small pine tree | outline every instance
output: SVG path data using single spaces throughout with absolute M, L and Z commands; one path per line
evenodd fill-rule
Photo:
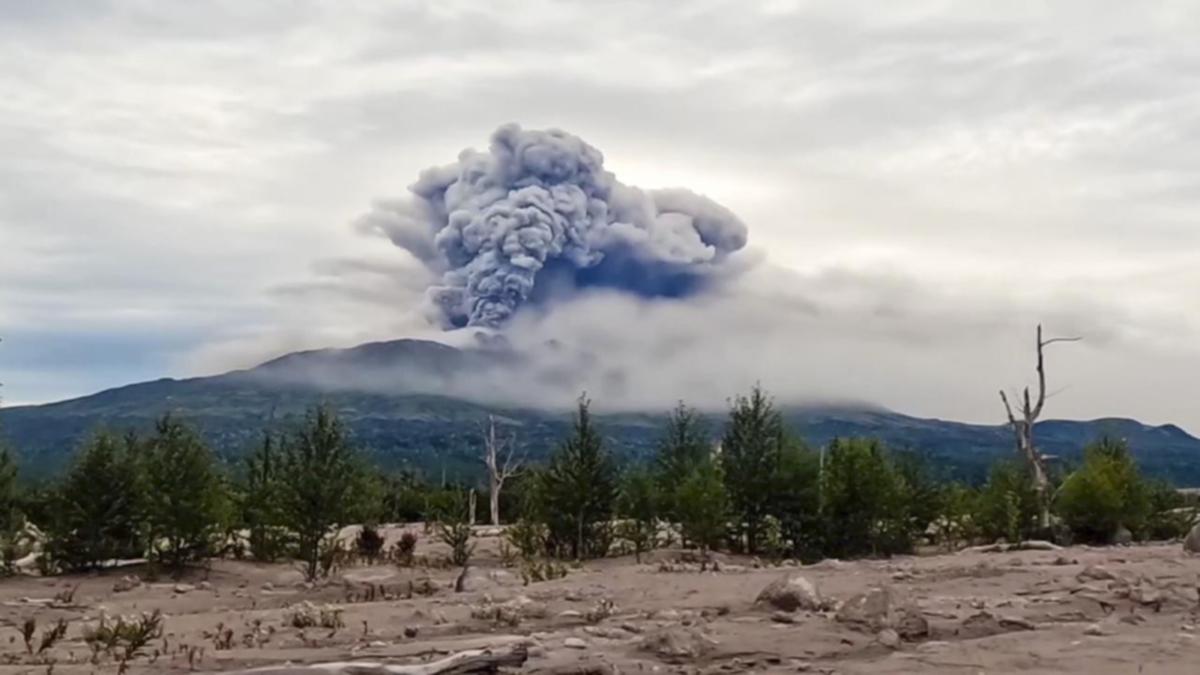
M 20 528 L 22 521 L 19 509 L 19 497 L 17 479 L 17 467 L 11 452 L 0 441 L 0 538 L 11 534 Z
M 889 555 L 908 551 L 912 547 L 909 508 L 905 500 L 903 482 L 893 469 L 881 443 L 874 439 L 835 439 L 829 446 L 821 483 L 821 512 L 826 530 L 824 539 L 827 554 L 839 557 L 855 557 L 865 555 Z
M 617 472 L 615 464 L 591 418 L 588 399 L 580 397 L 572 435 L 559 446 L 542 475 L 541 497 L 544 501 L 542 512 L 546 517 L 552 543 L 556 549 L 569 551 L 571 558 L 596 557 L 606 555 L 611 536 L 608 530 L 613 513 L 617 487 Z
M 20 532 L 23 525 L 23 519 L 19 506 L 20 497 L 17 482 L 17 466 L 8 449 L 0 441 L 0 576 L 12 571 L 13 564 L 20 555 Z
M 987 481 L 974 501 L 975 510 L 972 519 L 980 535 L 988 540 L 1006 539 L 1015 544 L 1031 537 L 1037 531 L 1040 511 L 1040 502 L 1033 478 L 1028 467 L 1023 461 L 1006 460 L 995 463 L 990 470 Z
M 143 459 L 146 491 L 146 519 L 149 530 L 151 551 L 158 560 L 171 570 L 178 571 L 188 564 L 210 557 L 228 515 L 227 490 L 212 453 L 193 429 L 170 415 L 165 415 L 156 424 L 155 434 L 147 440 Z
M 653 475 L 643 467 L 636 467 L 627 471 L 622 477 L 618 494 L 617 506 L 619 515 L 622 519 L 618 535 L 633 546 L 636 559 L 639 563 L 643 553 L 655 547 L 658 531 L 659 495 Z
M 248 541 L 251 555 L 257 560 L 264 562 L 274 562 L 286 552 L 289 539 L 288 531 L 282 527 L 283 517 L 281 500 L 280 459 L 276 440 L 269 434 L 264 434 L 262 443 L 245 460 L 245 475 L 240 502 L 242 522 L 248 532 Z
M 100 431 L 76 455 L 70 468 L 48 499 L 45 551 L 51 567 L 67 571 L 80 571 L 94 569 L 124 554 L 135 553 L 142 538 L 141 528 L 142 506 L 138 464 L 126 444 L 110 433 Z
M 818 455 L 797 439 L 788 438 L 782 452 L 777 471 L 774 476 L 770 511 L 778 520 L 784 552 L 801 559 L 814 559 L 820 556 L 822 530 L 820 518 L 820 460 Z
M 354 508 L 354 492 L 359 481 L 358 454 L 349 443 L 342 423 L 331 409 L 321 406 L 308 414 L 303 425 L 285 439 L 282 448 L 280 475 L 281 511 L 284 524 L 296 535 L 298 555 L 303 564 L 306 578 L 313 581 L 321 571 L 320 556 L 324 539 L 338 527 L 347 523 Z
M 774 483 L 786 437 L 782 418 L 763 389 L 756 385 L 748 396 L 739 396 L 734 400 L 721 449 L 721 463 L 729 497 L 735 516 L 735 541 L 751 553 L 759 552 L 764 518 L 769 515 Z
M 680 402 L 669 416 L 663 436 L 656 447 L 655 476 L 661 496 L 663 515 L 676 520 L 675 495 L 680 485 L 700 463 L 711 457 L 712 448 L 703 419 L 697 411 Z
M 684 538 L 700 549 L 706 559 L 709 551 L 718 548 L 725 539 L 730 511 L 729 501 L 720 467 L 714 460 L 706 459 L 697 464 L 679 486 L 677 497 L 678 515 Z

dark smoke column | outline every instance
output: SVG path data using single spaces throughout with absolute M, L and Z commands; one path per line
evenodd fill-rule
M 446 327 L 469 326 L 499 327 L 524 304 L 547 302 L 590 287 L 614 288 L 645 297 L 682 297 L 696 293 L 720 276 L 729 255 L 747 245 L 747 228 L 732 212 L 707 198 L 683 189 L 645 191 L 620 183 L 603 166 L 603 154 L 580 139 L 560 130 L 536 131 L 509 124 L 494 131 L 488 153 L 464 149 L 456 163 L 424 171 L 411 187 L 411 199 L 379 203 L 358 222 L 361 229 L 382 233 L 441 276 L 440 282 L 427 290 Z

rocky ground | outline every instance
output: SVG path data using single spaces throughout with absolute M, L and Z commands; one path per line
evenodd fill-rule
M 130 673 L 225 672 L 278 664 L 360 660 L 397 664 L 420 664 L 479 647 L 529 657 L 519 673 L 734 673 L 753 672 L 874 673 L 1195 673 L 1200 666 L 1200 557 L 1187 556 L 1178 544 L 997 553 L 976 551 L 857 562 L 828 561 L 808 566 L 759 566 L 750 559 L 722 558 L 719 571 L 700 572 L 687 552 L 658 550 L 639 564 L 631 557 L 593 561 L 560 579 L 524 584 L 520 570 L 501 565 L 496 538 L 483 538 L 472 568 L 455 591 L 459 569 L 399 568 L 387 565 L 349 567 L 324 584 L 305 585 L 294 566 L 222 561 L 179 580 L 144 581 L 145 571 L 133 566 L 89 576 L 51 578 L 21 577 L 0 580 L 0 673 L 117 673 L 122 650 L 102 647 L 93 633 L 103 615 L 110 628 L 118 616 L 162 611 L 163 631 L 128 660 Z M 66 634 L 38 654 L 43 638 L 62 618 Z M 418 553 L 436 560 L 445 552 L 423 539 Z M 37 622 L 27 650 L 21 628 L 31 617 Z

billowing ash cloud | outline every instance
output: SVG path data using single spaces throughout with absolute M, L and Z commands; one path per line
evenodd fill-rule
M 383 234 L 415 256 L 441 279 L 427 291 L 445 326 L 500 326 L 525 304 L 546 302 L 588 287 L 612 288 L 644 297 L 682 297 L 694 294 L 730 270 L 729 255 L 746 246 L 747 228 L 731 211 L 707 198 L 684 189 L 644 190 L 622 184 L 603 167 L 603 154 L 579 138 L 559 130 L 525 130 L 512 123 L 494 131 L 488 153 L 465 149 L 456 163 L 426 170 L 410 188 L 411 199 L 381 202 L 357 223 L 362 229 Z

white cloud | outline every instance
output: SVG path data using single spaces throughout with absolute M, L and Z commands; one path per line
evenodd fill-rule
M 399 196 L 421 168 L 451 160 L 503 122 L 566 128 L 600 148 L 622 181 L 652 187 L 684 184 L 733 208 L 751 228 L 751 241 L 771 262 L 738 297 L 713 300 L 706 310 L 744 323 L 720 329 L 722 357 L 750 377 L 785 376 L 804 386 L 796 394 L 871 398 L 903 410 L 959 418 L 996 419 L 994 388 L 1020 382 L 1033 322 L 1089 333 L 1085 346 L 1064 350 L 1057 415 L 1128 414 L 1200 428 L 1191 373 L 1200 371 L 1200 116 L 1200 14 L 1192 3 L 908 3 L 762 2 L 621 3 L 598 13 L 594 2 L 17 3 L 0 8 L 0 141 L 0 375 L 7 400 L 44 400 L 143 377 L 212 371 L 287 348 L 425 333 L 416 308 L 421 282 L 402 252 L 355 234 L 349 224 L 374 198 Z M 594 299 L 541 324 L 537 330 L 566 332 L 584 309 L 640 317 L 639 329 L 674 341 L 672 325 L 702 328 L 713 320 L 698 307 L 639 309 L 617 300 Z M 635 364 L 640 336 L 613 336 L 613 363 Z M 50 346 L 91 350 L 88 364 L 44 358 Z

